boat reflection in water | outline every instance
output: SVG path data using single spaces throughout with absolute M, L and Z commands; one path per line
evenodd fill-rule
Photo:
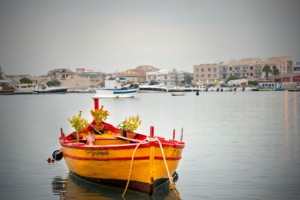
M 83 199 L 87 200 L 102 199 L 122 199 L 122 194 L 124 190 L 121 188 L 112 187 L 104 185 L 88 182 L 70 173 L 65 179 L 60 176 L 57 176 L 52 179 L 52 191 L 55 196 L 60 196 L 60 200 L 71 199 Z M 164 200 L 178 199 L 174 191 L 169 189 L 169 185 L 167 183 L 154 190 L 154 192 L 152 196 L 147 195 L 147 194 L 134 191 L 128 190 L 126 194 L 126 199 L 144 199 L 142 200 L 148 199 L 152 200 L 157 199 L 166 199 Z M 177 173 L 174 178 L 174 183 L 178 178 Z

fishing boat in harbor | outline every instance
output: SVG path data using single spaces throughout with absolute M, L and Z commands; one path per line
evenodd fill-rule
M 96 94 L 98 98 L 134 98 L 136 97 L 138 92 L 138 88 L 130 88 L 130 86 L 125 84 L 126 83 L 126 79 L 124 78 L 110 78 L 105 80 L 105 86 L 96 90 Z
M 182 88 L 173 88 L 170 92 L 172 96 L 185 96 L 186 94 L 185 90 Z
M 150 126 L 150 134 L 148 135 L 134 132 L 135 136 L 131 137 L 124 135 L 124 130 L 103 121 L 100 127 L 95 123 L 99 120 L 95 120 L 88 124 L 88 128 L 82 130 L 80 134 L 74 132 L 66 135 L 61 128 L 61 135 L 59 138 L 61 149 L 53 152 L 52 157 L 57 160 L 63 157 L 71 173 L 85 180 L 97 183 L 124 188 L 124 196 L 127 189 L 135 190 L 152 195 L 154 189 L 169 181 L 172 189 L 176 190 L 172 177 L 176 170 L 182 157 L 182 153 L 186 143 L 182 141 L 183 135 L 183 130 L 181 130 L 180 140 L 175 140 L 175 131 L 173 131 L 171 139 L 166 138 L 154 135 L 154 127 Z M 103 106 L 99 107 L 99 97 L 94 96 L 94 111 L 90 111 L 93 115 L 97 111 L 101 112 Z
M 258 84 L 258 90 L 261 91 L 281 91 L 285 90 L 281 87 L 280 83 L 270 82 L 262 82 Z
M 183 91 L 175 91 L 170 93 L 172 94 L 170 95 L 175 96 L 184 96 L 187 94 Z
M 16 87 L 16 91 L 15 89 L 14 94 L 33 94 L 37 92 L 34 91 L 36 87 L 36 84 L 26 84 L 22 83 L 24 84 L 17 84 Z

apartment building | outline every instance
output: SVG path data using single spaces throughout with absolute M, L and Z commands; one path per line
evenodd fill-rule
M 285 74 L 292 73 L 294 68 L 294 64 L 293 59 L 289 56 L 280 56 L 282 57 L 258 58 L 248 58 L 236 60 L 231 60 L 226 62 L 222 62 L 217 64 L 202 64 L 193 66 L 194 74 L 194 84 L 215 84 L 220 81 L 224 81 L 231 76 L 236 76 L 240 78 L 245 78 L 248 80 L 255 81 L 255 80 L 259 81 L 264 80 L 268 77 L 269 79 L 273 79 L 275 75 L 280 74 Z M 264 70 L 264 68 L 267 64 L 270 68 L 270 72 L 267 74 Z
M 157 71 L 149 72 L 146 73 L 146 80 L 147 82 L 154 81 L 162 82 L 166 87 L 170 87 L 179 86 L 181 82 L 183 82 L 184 81 L 185 73 L 174 69 L 172 70 L 161 70 Z
M 146 72 L 144 70 L 140 69 L 128 69 L 130 70 L 126 70 L 123 74 L 124 77 L 126 77 L 126 79 L 132 82 L 138 83 L 142 83 L 146 81 Z
M 194 65 L 193 68 L 193 76 L 194 84 L 200 84 L 198 85 L 205 84 L 213 84 L 218 82 L 220 78 L 220 64 L 204 64 Z
M 296 63 L 295 61 L 294 69 L 294 73 L 300 73 L 300 63 L 298 60 Z

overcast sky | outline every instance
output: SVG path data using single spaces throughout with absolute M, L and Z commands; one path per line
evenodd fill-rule
M 40 75 L 45 74 L 53 68 L 64 67 L 74 70 L 79 67 L 105 72 L 121 71 L 141 65 L 150 65 L 164 69 L 170 69 L 174 68 L 192 72 L 194 64 L 211 63 L 249 57 L 267 58 L 266 57 L 286 55 L 292 56 L 296 60 L 300 60 L 300 1 L 294 0 L 212 0 L 203 1 L 199 0 L 189 1 L 154 0 L 148 1 L 138 0 L 134 1 L 124 0 L 93 0 L 0 0 L 0 65 L 6 74 L 23 74 Z

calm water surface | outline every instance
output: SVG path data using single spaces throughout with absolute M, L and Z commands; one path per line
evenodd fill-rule
M 119 124 L 126 116 L 140 114 L 143 121 L 138 131 L 147 134 L 151 125 L 155 126 L 155 134 L 171 138 L 173 128 L 177 131 L 177 140 L 181 128 L 184 127 L 184 139 L 186 146 L 178 170 L 179 178 L 176 185 L 183 199 L 300 199 L 300 193 L 300 141 L 299 137 L 300 115 L 300 93 L 284 92 L 257 92 L 211 93 L 201 93 L 198 97 L 193 92 L 182 97 L 173 97 L 169 94 L 142 94 L 136 99 L 104 99 L 100 101 L 112 114 L 107 121 L 114 124 Z M 1 165 L 0 176 L 0 189 L 1 199 L 121 199 L 123 189 L 94 185 L 81 180 L 69 174 L 64 160 L 49 165 L 46 160 L 54 149 L 59 149 L 58 137 L 61 126 L 66 133 L 73 130 L 66 119 L 82 110 L 85 117 L 91 120 L 89 110 L 93 107 L 92 94 L 66 94 L 64 95 L 28 95 L 0 96 L 0 125 L 1 129 L 0 152 Z M 161 188 L 151 197 L 137 192 L 129 191 L 125 199 L 175 199 L 175 195 L 166 188 Z

